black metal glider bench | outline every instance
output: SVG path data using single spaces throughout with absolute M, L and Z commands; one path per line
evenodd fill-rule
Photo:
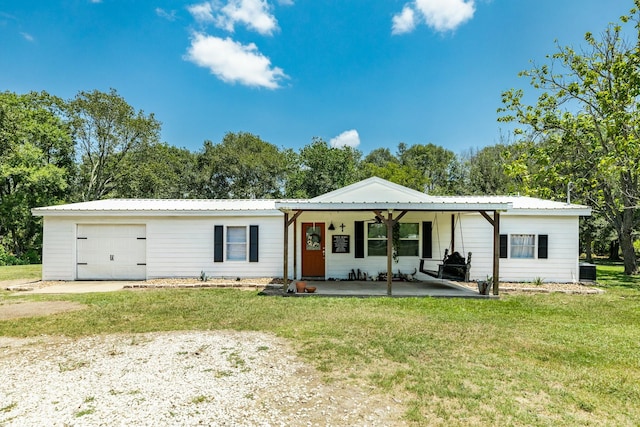
M 432 277 L 436 278 L 468 282 L 471 265 L 471 259 L 472 253 L 469 252 L 466 261 L 464 257 L 457 252 L 454 252 L 450 255 L 448 255 L 448 249 L 445 249 L 444 257 L 442 263 L 438 265 L 438 271 L 426 270 L 424 267 L 425 260 L 421 258 L 419 271 Z

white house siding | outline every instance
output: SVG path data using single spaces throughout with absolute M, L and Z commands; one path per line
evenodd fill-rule
M 548 258 L 537 260 L 537 250 L 533 259 L 500 258 L 500 281 L 533 281 L 536 277 L 548 282 L 572 282 L 578 279 L 578 218 L 574 216 L 526 216 L 502 214 L 501 219 L 501 227 L 500 234 L 523 234 L 548 235 Z M 392 262 L 393 272 L 413 273 L 420 263 L 422 247 L 422 221 L 432 221 L 432 258 L 425 260 L 425 268 L 436 272 L 446 249 L 450 250 L 451 240 L 451 222 L 455 220 L 455 249 L 466 257 L 468 252 L 472 252 L 470 280 L 484 279 L 492 275 L 493 261 L 493 229 L 487 220 L 478 213 L 459 213 L 411 212 L 402 217 L 401 222 L 418 223 L 420 234 L 419 248 L 420 257 L 399 257 L 399 262 Z M 371 277 L 386 271 L 386 256 L 367 256 L 365 242 L 365 258 L 355 258 L 354 221 L 371 221 L 374 213 L 364 212 L 304 212 L 297 220 L 297 277 L 301 277 L 302 270 L 300 242 L 303 222 L 325 222 L 326 277 L 343 280 L 347 279 L 352 270 L 364 272 Z M 331 252 L 332 235 L 349 235 L 350 245 L 349 254 L 335 254 Z M 431 278 L 427 275 L 418 272 L 416 277 L 423 280 Z M 329 231 L 328 226 L 333 222 L 336 231 Z M 341 223 L 345 225 L 344 232 L 340 228 Z
M 548 259 L 537 259 L 537 250 L 534 259 L 523 259 L 511 258 L 510 247 L 507 258 L 500 258 L 500 280 L 504 282 L 517 281 L 532 281 L 539 278 L 547 282 L 572 282 L 578 280 L 579 232 L 578 218 L 574 216 L 529 216 L 502 214 L 500 224 L 500 233 L 505 235 L 518 234 L 548 235 Z M 484 218 L 477 214 L 461 214 L 462 226 L 456 229 L 456 234 L 464 232 L 464 251 L 472 252 L 471 275 L 472 280 L 484 279 L 492 274 L 492 247 L 493 231 L 491 226 Z M 456 235 L 456 250 L 462 250 L 461 236 Z
M 228 278 L 245 277 L 281 277 L 283 266 L 282 246 L 283 232 L 283 221 L 281 217 L 217 217 L 203 218 L 171 217 L 150 219 L 147 228 L 147 258 L 148 278 L 177 277 L 198 277 L 203 270 L 209 277 L 224 277 Z M 248 227 L 256 224 L 259 228 L 259 262 L 239 261 L 227 261 L 226 256 L 226 226 L 243 226 Z M 217 224 L 225 227 L 224 262 L 214 262 L 214 228 Z M 250 232 L 247 227 L 247 246 Z
M 146 228 L 146 279 L 173 277 L 198 277 L 203 270 L 210 277 L 281 277 L 283 264 L 282 253 L 283 221 L 281 216 L 243 216 L 190 217 L 170 216 L 137 217 L 115 216 L 60 217 L 52 216 L 44 218 L 43 269 L 43 280 L 77 280 L 76 240 L 77 224 L 144 224 Z M 228 226 L 246 226 L 248 241 L 249 225 L 259 225 L 259 262 L 239 261 L 226 261 L 226 254 L 223 262 L 213 262 L 214 230 L 215 225 Z M 291 266 L 293 258 L 291 254 L 290 259 Z

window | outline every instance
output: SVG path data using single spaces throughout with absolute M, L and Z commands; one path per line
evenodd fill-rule
M 418 223 L 400 223 L 400 238 L 398 250 L 398 256 L 419 256 L 419 227 Z
M 248 262 L 259 262 L 259 225 L 250 225 L 249 227 L 241 226 L 232 226 L 214 225 L 214 262 L 219 263 L 225 261 L 225 256 L 227 261 L 246 261 L 248 252 Z M 226 241 L 224 237 L 226 227 Z M 249 244 L 247 244 L 247 235 L 249 240 Z
M 367 236 L 368 256 L 386 256 L 387 252 L 387 232 L 386 225 L 381 223 L 370 223 L 368 225 Z
M 398 256 L 419 256 L 419 223 L 400 223 L 399 230 Z M 367 231 L 367 240 L 368 256 L 386 256 L 387 252 L 387 229 L 385 224 L 379 223 L 369 223 Z
M 247 236 L 246 227 L 227 227 L 227 238 L 226 242 L 227 256 L 227 260 L 232 261 L 246 261 L 247 257 Z
M 510 252 L 511 258 L 520 258 L 533 259 L 535 252 L 535 235 L 531 234 L 514 234 L 510 236 L 511 247 L 510 245 Z

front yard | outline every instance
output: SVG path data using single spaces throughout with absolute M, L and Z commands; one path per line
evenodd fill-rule
M 606 279 L 602 295 L 528 294 L 503 295 L 499 300 L 408 298 L 335 299 L 331 298 L 281 298 L 260 296 L 257 292 L 226 289 L 124 291 L 112 293 L 53 296 L 10 296 L 5 292 L 0 295 L 0 302 L 64 300 L 86 305 L 87 309 L 50 316 L 0 321 L 0 337 L 35 337 L 42 334 L 81 337 L 97 334 L 130 334 L 163 331 L 233 330 L 272 333 L 289 341 L 301 359 L 321 373 L 324 381 L 331 384 L 354 383 L 372 387 L 404 407 L 403 424 L 428 425 L 640 425 L 640 328 L 640 279 L 634 278 L 624 283 Z

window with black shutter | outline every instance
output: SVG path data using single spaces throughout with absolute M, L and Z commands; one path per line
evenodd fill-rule
M 548 235 L 539 235 L 538 238 L 538 258 L 541 259 L 547 259 L 548 257 Z
M 259 227 L 256 225 L 250 225 L 250 237 L 249 258 L 249 262 L 258 262 L 259 258 Z
M 500 234 L 499 251 L 499 257 L 502 258 L 507 258 L 508 239 L 508 235 L 504 234 Z
M 354 228 L 354 237 L 355 243 L 354 254 L 355 258 L 364 258 L 365 232 L 364 221 L 355 221 Z
M 220 225 L 216 225 L 214 228 L 214 262 L 224 262 L 224 226 Z
M 432 258 L 432 222 L 428 222 L 424 221 L 426 222 L 422 222 L 422 258 Z

